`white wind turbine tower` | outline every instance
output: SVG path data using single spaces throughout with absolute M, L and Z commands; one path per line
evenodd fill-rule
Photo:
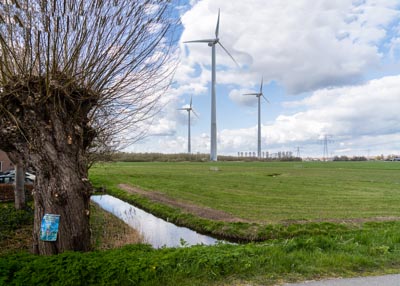
M 262 78 L 260 86 L 260 91 L 257 93 L 248 93 L 243 95 L 254 95 L 257 97 L 258 101 L 258 139 L 257 144 L 258 142 L 257 148 L 258 146 L 257 155 L 259 160 L 261 157 L 261 97 L 262 97 L 269 103 L 270 103 L 267 98 L 263 95 L 263 78 Z
M 211 87 L 211 140 L 210 161 L 217 161 L 217 136 L 216 115 L 216 92 L 215 88 L 216 82 L 216 44 L 219 44 L 223 49 L 231 58 L 235 63 L 239 66 L 233 57 L 225 47 L 220 43 L 219 36 L 219 31 L 220 11 L 218 11 L 218 16 L 215 34 L 215 39 L 206 39 L 200 40 L 186 41 L 183 43 L 207 43 L 212 49 L 212 64 Z
M 188 153 L 191 154 L 191 111 L 197 117 L 199 116 L 197 115 L 192 107 L 192 98 L 191 96 L 190 103 L 189 107 L 184 108 L 180 108 L 177 110 L 186 110 L 188 113 Z

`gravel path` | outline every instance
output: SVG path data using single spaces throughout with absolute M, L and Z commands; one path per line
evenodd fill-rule
M 394 275 L 389 275 L 370 277 L 349 278 L 347 279 L 335 279 L 318 281 L 314 281 L 292 284 L 285 284 L 282 286 L 400 286 L 400 274 L 396 274 Z

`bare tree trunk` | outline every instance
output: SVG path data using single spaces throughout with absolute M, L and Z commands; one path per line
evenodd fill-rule
M 25 190 L 25 173 L 24 162 L 22 158 L 22 155 L 17 152 L 18 151 L 8 152 L 8 156 L 14 165 L 15 171 L 14 193 L 15 199 L 15 208 L 18 210 L 24 209 L 26 205 Z
M 33 193 L 35 210 L 33 251 L 35 254 L 48 255 L 60 253 L 68 250 L 79 251 L 86 251 L 90 250 L 90 240 L 89 207 L 91 187 L 84 169 L 76 159 L 60 153 L 53 156 L 46 156 L 49 161 L 41 160 L 37 162 L 38 165 L 34 191 Z M 56 242 L 41 241 L 40 237 L 40 231 L 42 218 L 46 214 L 55 214 L 60 215 L 59 229 Z M 51 173 L 48 172 L 51 167 Z
M 15 164 L 15 180 L 14 185 L 15 203 L 15 207 L 17 210 L 21 210 L 25 208 L 26 204 L 25 191 L 25 170 L 24 165 L 21 163 L 23 162 L 19 162 Z
M 67 251 L 90 251 L 89 201 L 92 188 L 88 178 L 88 155 L 87 150 L 89 145 L 96 133 L 89 125 L 85 110 L 89 104 L 85 105 L 86 101 L 81 100 L 83 106 L 76 110 L 72 109 L 73 105 L 68 101 L 70 94 L 62 94 L 66 97 L 61 97 L 59 89 L 54 90 L 42 88 L 40 79 L 36 82 L 30 82 L 29 93 L 20 92 L 21 96 L 32 96 L 43 93 L 48 94 L 50 99 L 56 98 L 60 100 L 50 100 L 46 105 L 42 104 L 41 111 L 32 112 L 24 111 L 23 123 L 25 127 L 24 136 L 30 140 L 26 143 L 19 139 L 15 144 L 16 148 L 9 147 L 15 162 L 28 162 L 36 170 L 36 178 L 33 191 L 34 209 L 33 253 L 45 255 L 57 254 Z M 50 242 L 41 240 L 40 234 L 42 219 L 45 214 L 55 214 L 60 216 L 57 240 Z M 81 91 L 70 87 L 72 93 Z M 20 84 L 21 89 L 25 88 L 24 84 Z

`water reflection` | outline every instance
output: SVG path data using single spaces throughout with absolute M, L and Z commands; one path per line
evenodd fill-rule
M 155 216 L 110 195 L 91 196 L 91 200 L 107 211 L 110 212 L 141 233 L 145 239 L 146 242 L 150 244 L 155 248 L 159 248 L 164 246 L 171 247 L 177 247 L 182 246 L 182 238 L 186 243 L 188 245 L 194 245 L 198 244 L 211 245 L 216 244 L 217 240 L 211 237 L 203 235 L 184 227 L 180 227 L 156 217 Z

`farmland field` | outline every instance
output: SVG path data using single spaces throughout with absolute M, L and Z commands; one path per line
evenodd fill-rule
M 138 187 L 149 192 L 157 191 L 177 201 L 208 207 L 228 213 L 239 218 L 258 223 L 276 223 L 301 220 L 314 221 L 340 221 L 344 219 L 375 219 L 385 217 L 400 217 L 400 162 L 374 162 L 252 162 L 184 163 L 108 163 L 95 165 L 90 171 L 90 179 L 96 187 L 116 188 L 118 184 L 123 183 Z
M 95 187 L 105 187 L 109 193 L 169 221 L 215 237 L 241 243 L 191 247 L 151 249 L 149 245 L 128 245 L 122 248 L 87 253 L 69 252 L 52 257 L 31 255 L 27 252 L 0 256 L 0 284 L 15 285 L 47 285 L 52 284 L 75 285 L 191 285 L 281 285 L 285 282 L 321 279 L 327 277 L 345 277 L 400 273 L 400 216 L 399 212 L 400 188 L 400 163 L 392 162 L 262 163 L 219 162 L 215 163 L 116 163 L 96 164 L 90 171 L 90 179 Z M 185 205 L 198 207 L 216 213 L 228 213 L 245 221 L 214 220 L 186 212 Z M 101 226 L 114 226 L 105 216 L 96 216 L 96 210 L 92 210 L 91 218 L 99 227 L 92 227 L 93 234 L 107 234 L 112 240 L 120 234 L 120 230 L 108 227 L 105 232 Z M 9 222 L 9 214 L 18 219 L 17 213 L 1 207 L 0 221 Z M 15 243 L 21 241 L 16 231 L 11 240 Z M 128 234 L 123 242 L 132 243 Z M 288 223 L 298 221 L 307 219 L 307 223 Z M 181 207 L 177 207 L 170 202 L 179 202 Z M 156 201 L 157 196 L 166 200 Z M 389 219 L 397 221 L 379 221 Z

